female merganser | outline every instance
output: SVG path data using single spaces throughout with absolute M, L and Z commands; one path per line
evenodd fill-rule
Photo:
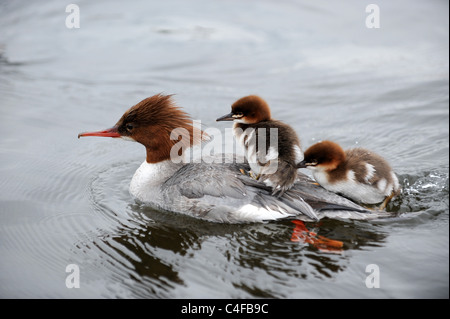
M 219 118 L 215 121 L 234 121 L 233 128 L 233 132 L 236 139 L 244 150 L 251 169 L 250 175 L 262 181 L 268 186 L 272 187 L 273 195 L 282 196 L 284 192 L 292 187 L 297 177 L 297 165 L 303 160 L 304 156 L 300 145 L 300 141 L 296 133 L 292 127 L 280 121 L 272 119 L 270 109 L 265 100 L 258 96 L 254 95 L 250 95 L 242 98 L 233 103 L 231 113 L 230 113 Z M 276 143 L 274 147 L 274 140 Z
M 78 137 L 87 136 L 99 136 L 128 139 L 145 145 L 147 157 L 135 173 L 130 184 L 130 192 L 137 200 L 163 210 L 185 214 L 210 221 L 230 223 L 257 222 L 293 217 L 306 221 L 317 220 L 324 217 L 363 219 L 368 219 L 389 216 L 384 213 L 370 211 L 345 198 L 328 191 L 314 184 L 307 176 L 300 174 L 295 185 L 280 198 L 271 195 L 270 188 L 264 184 L 240 173 L 239 169 L 250 170 L 247 163 L 222 163 L 201 161 L 200 163 L 185 163 L 170 158 L 186 151 L 183 147 L 172 149 L 181 141 L 173 138 L 173 131 L 184 132 L 180 139 L 185 145 L 192 146 L 201 142 L 202 131 L 194 127 L 188 115 L 173 103 L 170 96 L 158 94 L 142 101 L 129 109 L 113 127 L 104 131 L 79 133 Z M 177 132 L 174 137 L 181 137 Z
M 371 151 L 361 148 L 355 148 L 344 151 L 341 146 L 331 141 L 323 141 L 313 145 L 305 151 L 305 157 L 299 166 L 311 169 L 314 177 L 319 184 L 328 190 L 341 194 L 355 201 L 366 204 L 377 204 L 383 202 L 379 208 L 383 210 L 392 198 L 400 193 L 400 187 L 398 179 L 390 166 L 385 159 Z

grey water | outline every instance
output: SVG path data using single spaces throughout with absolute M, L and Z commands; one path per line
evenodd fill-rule
M 379 8 L 379 28 L 368 28 L 366 6 L 371 2 L 355 1 L 258 0 L 78 1 L 80 28 L 66 27 L 68 2 L 53 0 L 26 2 L 0 1 L 0 298 L 449 298 L 449 5 L 447 1 L 375 1 Z M 387 158 L 399 177 L 403 191 L 387 208 L 394 217 L 373 221 L 324 220 L 305 224 L 308 229 L 326 238 L 344 243 L 340 249 L 328 250 L 305 240 L 295 240 L 296 221 L 288 220 L 256 224 L 232 225 L 215 224 L 180 215 L 156 211 L 135 202 L 127 191 L 131 177 L 146 155 L 142 145 L 117 139 L 95 138 L 76 139 L 78 132 L 110 128 L 130 106 L 158 92 L 173 94 L 177 104 L 205 126 L 225 130 L 231 123 L 215 123 L 216 118 L 228 112 L 233 101 L 248 94 L 258 94 L 267 100 L 275 118 L 294 126 L 305 148 L 320 140 L 332 139 L 346 148 L 357 146 L 368 148 Z M 80 288 L 68 288 L 66 266 L 78 265 Z M 368 288 L 369 265 L 379 267 L 379 288 Z

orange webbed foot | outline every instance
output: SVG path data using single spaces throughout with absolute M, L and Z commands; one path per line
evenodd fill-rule
M 296 225 L 294 229 L 291 237 L 291 241 L 296 242 L 302 242 L 306 243 L 311 244 L 322 252 L 338 253 L 342 252 L 343 242 L 337 240 L 333 240 L 319 235 L 316 233 L 308 230 L 305 225 L 303 221 L 297 220 L 291 221 Z

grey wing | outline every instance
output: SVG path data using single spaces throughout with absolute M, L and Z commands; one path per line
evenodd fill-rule
M 176 206 L 198 217 L 219 221 L 229 221 L 234 219 L 233 214 L 247 204 L 262 208 L 265 212 L 269 211 L 277 212 L 273 215 L 289 217 L 304 213 L 309 219 L 318 220 L 316 213 L 303 199 L 297 196 L 296 200 L 292 202 L 281 200 L 271 195 L 272 190 L 264 184 L 242 174 L 239 169 L 249 170 L 249 166 L 245 163 L 239 164 L 210 164 L 202 162 L 183 166 L 178 172 L 163 184 L 162 192 L 167 202 L 172 202 L 172 208 Z
M 172 189 L 176 188 L 180 194 L 188 198 L 200 198 L 207 195 L 215 197 L 229 197 L 239 199 L 246 197 L 246 191 L 245 186 L 236 176 L 240 173 L 236 165 L 230 164 L 220 165 L 221 169 L 217 169 L 217 165 L 201 162 L 203 163 L 196 163 L 183 166 L 177 173 L 165 182 L 164 189 Z
M 193 216 L 199 218 L 217 222 L 240 222 L 230 219 L 230 212 L 234 209 L 224 205 L 224 198 L 234 198 L 236 201 L 240 199 L 245 201 L 245 186 L 234 177 L 235 172 L 224 166 L 222 170 L 213 169 L 213 165 L 202 162 L 185 165 L 163 184 L 161 188 L 162 203 L 165 203 L 160 208 Z

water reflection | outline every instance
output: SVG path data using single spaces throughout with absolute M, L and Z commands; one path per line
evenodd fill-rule
M 170 254 L 164 253 L 160 256 L 159 251 L 170 251 L 176 253 L 185 254 L 187 245 L 192 240 L 185 234 L 171 234 L 167 229 L 147 227 L 137 231 L 134 229 L 121 229 L 121 235 L 116 235 L 107 239 L 103 239 L 105 245 L 109 247 L 115 253 L 108 256 L 113 259 L 117 259 L 113 256 L 119 256 L 122 258 L 126 258 L 129 264 L 129 270 L 127 275 L 132 281 L 129 283 L 130 289 L 134 291 L 135 282 L 143 286 L 145 294 L 157 295 L 159 291 L 164 291 L 184 284 L 175 266 L 171 261 Z M 135 291 L 139 294 L 139 290 Z
M 179 286 L 188 287 L 192 284 L 184 267 L 198 258 L 225 261 L 214 265 L 215 269 L 205 262 L 198 271 L 221 273 L 220 281 L 231 283 L 233 289 L 241 292 L 244 296 L 268 298 L 284 298 L 290 296 L 289 290 L 300 284 L 299 282 L 313 278 L 321 280 L 332 278 L 347 268 L 350 262 L 352 250 L 383 245 L 386 235 L 375 225 L 364 222 L 359 223 L 325 220 L 319 223 L 307 223 L 308 229 L 320 235 L 343 243 L 341 254 L 332 254 L 322 250 L 307 242 L 291 241 L 296 224 L 289 220 L 264 224 L 228 225 L 216 224 L 199 220 L 186 216 L 158 211 L 135 204 L 128 204 L 129 216 L 121 221 L 115 232 L 94 240 L 95 246 L 100 249 L 102 255 L 108 255 L 108 264 L 117 265 L 116 276 L 138 297 L 170 297 Z M 216 243 L 215 251 L 210 252 L 210 256 L 200 256 L 196 253 L 202 251 L 204 244 L 208 245 L 212 242 Z M 111 218 L 117 222 L 117 213 Z M 204 277 L 205 283 L 211 278 Z M 229 295 L 237 292 L 230 290 Z

